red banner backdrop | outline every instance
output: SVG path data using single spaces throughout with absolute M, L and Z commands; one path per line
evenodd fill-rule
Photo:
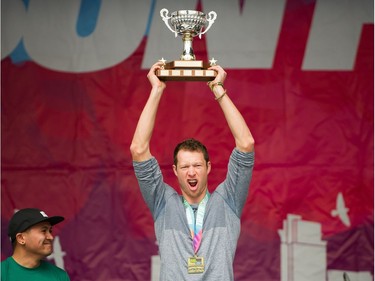
M 315 6 L 314 1 L 287 1 L 280 31 L 273 67 L 269 69 L 240 68 L 226 68 L 228 75 L 225 86 L 230 96 L 244 116 L 256 140 L 256 163 L 249 195 L 242 218 L 242 229 L 234 265 L 236 280 L 301 280 L 282 266 L 285 262 L 282 243 L 288 239 L 281 234 L 289 228 L 285 222 L 290 214 L 300 216 L 295 221 L 306 225 L 297 236 L 306 237 L 302 230 L 312 230 L 323 247 L 320 267 L 324 269 L 324 280 L 334 280 L 334 271 L 347 271 L 360 280 L 372 280 L 373 273 L 374 137 L 374 119 L 373 24 L 363 24 L 353 68 L 349 70 L 303 70 L 302 65 Z M 43 209 L 50 215 L 61 214 L 67 219 L 55 228 L 59 250 L 51 260 L 68 271 L 72 280 L 151 280 L 152 259 L 158 253 L 151 215 L 142 199 L 133 171 L 129 147 L 135 127 L 150 90 L 146 75 L 148 70 L 141 67 L 148 38 L 146 35 L 134 53 L 125 60 L 113 66 L 101 70 L 79 73 L 51 70 L 31 60 L 16 63 L 9 55 L 1 61 L 2 93 L 1 131 L 2 143 L 2 174 L 1 203 L 2 233 L 2 259 L 11 254 L 11 246 L 6 235 L 8 221 L 16 208 L 35 207 Z M 195 137 L 207 145 L 214 166 L 208 183 L 211 191 L 224 179 L 228 157 L 235 144 L 219 107 L 205 83 L 191 82 L 168 82 L 166 91 L 161 102 L 151 145 L 152 152 L 161 165 L 166 182 L 179 189 L 171 168 L 174 145 L 185 138 Z M 206 40 L 193 41 L 197 57 L 207 59 Z M 344 203 L 348 211 L 343 213 L 338 202 Z M 300 267 L 307 270 L 313 267 L 307 264 Z

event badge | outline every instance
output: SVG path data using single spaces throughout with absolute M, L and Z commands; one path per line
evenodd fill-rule
M 203 257 L 199 257 L 196 256 L 188 258 L 188 273 L 190 274 L 194 274 L 203 273 L 204 271 L 204 259 Z
M 196 219 L 195 220 L 194 212 L 192 208 L 188 202 L 183 198 L 183 202 L 186 210 L 187 221 L 190 229 L 191 235 L 193 242 L 193 248 L 195 255 L 188 258 L 188 274 L 198 274 L 204 272 L 204 258 L 197 255 L 198 250 L 202 240 L 203 230 L 203 220 L 206 207 L 209 198 L 209 194 L 207 191 L 206 194 L 202 201 L 199 204 L 197 211 Z

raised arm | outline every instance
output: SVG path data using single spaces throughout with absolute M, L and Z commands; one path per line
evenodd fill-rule
M 156 70 L 160 69 L 163 63 L 159 62 L 153 65 L 149 71 L 147 77 L 152 87 L 149 97 L 139 119 L 133 138 L 130 148 L 133 160 L 138 162 L 147 160 L 152 157 L 149 146 L 152 133 L 154 128 L 155 120 L 160 100 L 164 90 L 166 86 L 165 83 L 159 80 L 155 73 Z
M 243 117 L 239 111 L 233 103 L 226 92 L 224 86 L 224 82 L 227 74 L 222 67 L 216 65 L 209 68 L 217 71 L 217 76 L 209 85 L 213 92 L 215 96 L 215 98 L 219 104 L 223 112 L 230 129 L 235 140 L 236 148 L 241 151 L 246 152 L 250 152 L 254 150 L 254 140 L 252 135 Z

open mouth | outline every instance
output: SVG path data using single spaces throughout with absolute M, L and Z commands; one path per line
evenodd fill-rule
M 189 187 L 194 187 L 192 188 L 196 187 L 196 186 L 198 182 L 196 179 L 191 179 L 187 181 L 189 182 L 187 183 L 191 186 Z

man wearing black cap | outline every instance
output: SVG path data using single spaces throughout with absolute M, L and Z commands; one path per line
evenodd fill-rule
M 8 281 L 24 280 L 33 281 L 51 281 L 55 280 L 60 281 L 70 281 L 67 272 L 56 266 L 43 260 L 53 252 L 53 245 L 52 226 L 64 220 L 61 216 L 48 217 L 45 212 L 38 209 L 30 208 L 20 210 L 14 214 L 10 221 L 8 229 L 8 235 L 11 240 L 13 248 L 13 255 L 2 262 L 1 263 L 1 281 Z

